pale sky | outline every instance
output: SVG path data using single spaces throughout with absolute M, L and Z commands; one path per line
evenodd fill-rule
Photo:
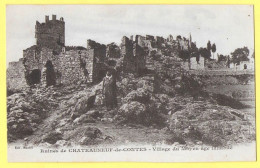
M 229 54 L 237 48 L 246 46 L 251 50 L 250 57 L 254 48 L 254 43 L 253 6 L 247 5 L 8 5 L 6 18 L 7 52 L 7 63 L 11 61 L 18 61 L 19 58 L 22 58 L 23 50 L 35 44 L 35 40 L 34 36 L 36 19 L 41 23 L 45 21 L 45 15 L 49 15 L 51 20 L 51 14 L 57 15 L 57 19 L 63 16 L 65 23 L 65 45 L 70 46 L 81 46 L 86 47 L 86 43 L 87 39 L 91 39 L 101 43 L 107 44 L 113 42 L 120 44 L 122 36 L 138 35 L 147 35 L 162 36 L 166 38 L 171 33 L 174 38 L 178 35 L 188 37 L 190 32 L 192 35 L 192 40 L 196 41 L 197 47 L 206 47 L 208 40 L 216 44 L 217 49 L 216 53 L 223 54 Z

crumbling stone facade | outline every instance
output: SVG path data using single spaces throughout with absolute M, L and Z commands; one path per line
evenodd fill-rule
M 48 66 L 46 67 L 47 60 L 54 66 L 54 73 L 59 74 L 58 70 L 60 69 L 60 60 L 59 56 L 62 51 L 65 45 L 65 23 L 63 17 L 58 20 L 56 19 L 56 15 L 52 15 L 52 20 L 49 20 L 49 16 L 45 16 L 45 23 L 40 23 L 36 20 L 35 31 L 36 45 L 32 46 L 28 48 L 23 51 L 23 64 L 25 69 L 24 72 L 27 85 L 37 84 L 43 82 L 47 79 L 49 74 L 46 74 L 46 69 L 49 73 Z M 52 76 L 56 76 L 55 74 L 50 74 Z M 35 77 L 38 80 L 34 80 Z M 57 78 L 53 78 L 54 81 Z M 55 81 L 50 83 L 56 83 Z
M 121 54 L 123 58 L 123 70 L 126 72 L 141 73 L 145 68 L 145 58 L 146 54 L 143 47 L 142 47 L 144 43 L 143 43 L 145 39 L 144 39 L 140 36 L 137 35 L 134 41 L 125 36 L 122 38 L 121 49 Z
M 36 45 L 41 48 L 41 47 L 45 47 L 53 50 L 58 53 L 60 52 L 62 47 L 65 46 L 65 23 L 63 18 L 61 16 L 60 20 L 58 20 L 56 19 L 56 15 L 52 15 L 52 20 L 49 20 L 49 16 L 45 16 L 45 21 L 44 23 L 40 23 L 37 21 L 36 20 L 35 31 Z
M 120 58 L 121 54 L 120 56 L 120 50 L 119 46 L 118 46 L 114 43 L 110 43 L 112 44 L 108 44 L 106 47 L 106 57 L 109 58 Z
M 14 62 L 10 62 L 8 66 L 7 73 L 7 85 L 8 89 L 14 89 L 22 87 L 26 87 L 25 75 L 24 73 L 25 69 L 23 63 L 23 58 L 22 58 L 18 60 L 20 61 Z
M 89 65 L 93 64 L 92 65 L 92 77 L 93 83 L 96 83 L 101 81 L 105 75 L 107 70 L 105 65 L 106 53 L 106 47 L 104 44 L 96 43 L 95 41 L 89 40 L 87 42 L 87 47 L 88 53 L 90 56 L 90 58 L 94 58 L 86 63 Z
M 87 69 L 89 73 L 92 73 L 92 71 L 90 67 L 86 67 L 86 66 L 83 68 L 82 69 L 80 60 L 82 59 L 87 62 L 89 61 L 85 58 L 88 58 L 89 54 L 88 54 L 87 50 L 83 49 L 85 50 L 72 49 L 74 50 L 69 50 L 61 53 L 59 56 L 60 68 L 58 68 L 58 70 L 61 74 L 60 75 L 61 80 L 60 78 L 61 83 L 66 84 L 72 83 L 76 83 L 80 81 L 84 81 L 85 80 L 84 69 Z
M 19 62 L 13 62 L 9 64 L 7 79 L 9 86 L 15 88 L 23 87 L 27 85 L 42 84 L 47 86 L 56 84 L 67 84 L 87 82 L 97 83 L 101 81 L 105 75 L 108 69 L 116 68 L 117 63 L 123 65 L 121 69 L 126 72 L 141 74 L 148 68 L 153 66 L 150 60 L 146 58 L 160 54 L 166 55 L 172 51 L 177 43 L 181 45 L 183 49 L 189 48 L 189 42 L 184 39 L 173 40 L 173 36 L 169 36 L 167 39 L 157 36 L 156 37 L 149 35 L 143 36 L 139 35 L 127 37 L 123 37 L 120 46 L 117 46 L 114 42 L 107 45 L 98 43 L 92 40 L 87 40 L 87 44 L 86 48 L 79 46 L 65 46 L 65 23 L 63 17 L 58 20 L 54 14 L 51 21 L 47 15 L 44 23 L 40 23 L 36 20 L 35 31 L 36 45 L 31 46 L 23 51 L 23 59 L 19 60 Z

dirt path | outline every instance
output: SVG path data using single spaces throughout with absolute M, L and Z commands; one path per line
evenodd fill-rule
M 60 109 L 60 104 L 62 100 L 66 100 L 70 98 L 75 94 L 73 93 L 69 93 L 71 94 L 65 94 L 61 96 L 56 99 L 57 102 L 55 103 L 59 104 L 59 106 L 50 110 L 48 113 L 48 117 L 43 120 L 42 123 L 39 124 L 38 129 L 34 131 L 34 133 L 26 138 L 26 143 L 30 143 L 37 144 L 41 143 L 41 138 L 45 135 L 55 130 L 55 127 L 59 121 L 61 117 L 62 113 L 62 112 Z

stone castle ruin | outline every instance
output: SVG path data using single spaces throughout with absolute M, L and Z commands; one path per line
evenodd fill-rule
M 150 57 L 157 53 L 167 52 L 166 48 L 178 48 L 182 50 L 188 50 L 191 39 L 182 38 L 177 36 L 175 41 L 171 35 L 166 39 L 158 36 L 154 37 L 149 35 L 144 36 L 136 35 L 129 38 L 124 36 L 122 39 L 120 46 L 118 46 L 114 43 L 106 45 L 98 43 L 92 40 L 87 40 L 87 44 L 86 48 L 81 46 L 65 46 L 65 22 L 62 17 L 58 20 L 55 15 L 52 15 L 52 19 L 50 21 L 49 16 L 45 16 L 45 21 L 43 24 L 36 21 L 35 30 L 36 45 L 31 46 L 23 51 L 23 57 L 17 62 L 10 62 L 7 71 L 7 82 L 9 88 L 19 88 L 36 84 L 42 84 L 46 86 L 61 84 L 69 84 L 87 81 L 93 83 L 97 83 L 101 81 L 109 68 L 116 68 L 118 62 L 122 61 L 122 69 L 124 72 L 128 72 L 140 74 L 148 67 L 150 66 L 147 57 Z
M 254 107 L 250 113 L 249 108 L 254 104 L 254 74 L 245 74 L 243 70 L 238 73 L 234 71 L 209 71 L 204 69 L 207 65 L 207 59 L 194 54 L 197 48 L 191 37 L 187 38 L 179 36 L 175 37 L 170 35 L 166 38 L 159 36 L 143 35 L 123 36 L 120 43 L 101 44 L 92 40 L 86 40 L 86 46 L 66 46 L 65 35 L 65 22 L 63 18 L 58 19 L 53 15 L 51 21 L 47 15 L 44 24 L 36 21 L 35 32 L 36 44 L 22 51 L 24 56 L 16 62 L 10 62 L 7 71 L 7 136 L 8 144 L 33 145 L 49 148 L 62 148 L 74 146 L 88 147 L 95 146 L 113 146 L 123 144 L 127 141 L 129 145 L 138 143 L 147 144 L 161 144 L 173 146 L 205 146 L 222 147 L 246 143 L 255 142 L 255 128 Z M 116 81 L 112 78 L 105 78 L 104 83 L 102 81 L 108 71 L 117 76 Z M 248 106 L 237 100 L 250 101 Z

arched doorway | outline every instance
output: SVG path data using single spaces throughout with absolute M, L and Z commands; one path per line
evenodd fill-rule
M 52 63 L 50 60 L 48 60 L 45 65 L 46 69 L 46 85 L 48 86 L 55 85 L 56 83 L 56 75 L 53 64 Z
M 35 84 L 39 84 L 41 81 L 41 71 L 38 69 L 34 69 L 34 71 L 33 69 L 29 75 L 29 84 L 31 85 Z

